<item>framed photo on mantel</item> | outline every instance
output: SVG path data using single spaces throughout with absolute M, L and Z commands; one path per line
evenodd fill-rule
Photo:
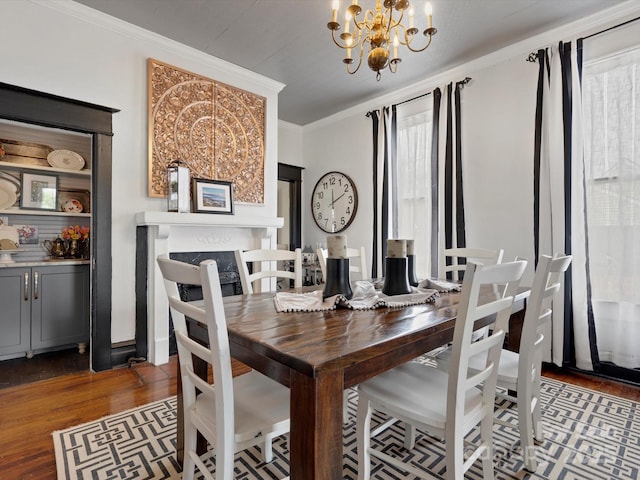
M 234 191 L 232 182 L 198 178 L 194 178 L 192 188 L 193 207 L 192 209 L 194 213 L 203 213 L 234 214 Z

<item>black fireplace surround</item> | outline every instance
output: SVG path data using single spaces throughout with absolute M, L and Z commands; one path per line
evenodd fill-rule
M 169 258 L 179 261 L 196 265 L 200 264 L 202 261 L 211 259 L 217 262 L 222 293 L 223 296 L 229 296 L 243 293 L 234 251 L 215 251 L 213 252 L 174 252 L 169 254 Z M 200 286 L 186 285 L 179 285 L 180 296 L 183 301 L 192 301 L 202 299 L 202 290 Z M 169 317 L 169 354 L 173 355 L 177 354 L 177 347 L 171 315 Z M 188 327 L 191 335 L 197 338 L 206 338 L 206 332 L 198 326 L 196 322 L 189 321 Z

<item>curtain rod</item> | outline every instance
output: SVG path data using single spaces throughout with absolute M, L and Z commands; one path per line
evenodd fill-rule
M 635 18 L 628 20 L 624 22 L 607 28 L 602 30 L 580 38 L 579 40 L 584 40 L 610 31 L 627 25 L 633 22 L 640 20 L 640 17 L 635 17 Z M 538 51 L 529 54 L 526 61 L 531 62 L 536 62 L 538 57 Z
M 398 106 L 421 98 L 431 94 L 432 92 L 430 91 L 425 93 L 409 99 L 400 102 L 393 105 L 394 106 Z M 469 83 L 472 79 L 471 77 L 466 77 L 462 80 L 456 82 L 456 85 L 460 85 L 463 86 Z
M 610 27 L 597 32 L 591 34 L 581 38 L 584 40 L 607 32 L 626 25 L 635 21 L 640 20 L 640 17 L 636 17 L 634 18 L 626 21 L 620 24 L 616 25 Z

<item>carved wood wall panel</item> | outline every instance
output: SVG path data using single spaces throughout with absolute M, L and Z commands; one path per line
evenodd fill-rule
M 235 202 L 264 204 L 264 147 L 266 98 L 180 69 L 152 59 L 148 59 L 149 120 L 149 197 L 166 197 L 166 166 L 175 160 L 180 160 L 188 166 L 192 177 L 230 181 L 234 182 Z

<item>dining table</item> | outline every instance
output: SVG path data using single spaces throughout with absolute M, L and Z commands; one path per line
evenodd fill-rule
M 436 294 L 432 301 L 394 308 L 356 309 L 340 307 L 318 311 L 277 311 L 274 305 L 274 292 L 223 297 L 231 353 L 234 358 L 289 388 L 291 424 L 288 444 L 290 455 L 290 479 L 295 480 L 337 480 L 343 478 L 343 391 L 392 368 L 444 345 L 452 340 L 461 294 L 456 291 Z M 481 304 L 502 296 L 502 286 L 484 286 L 481 291 Z M 529 290 L 522 287 L 513 304 L 513 313 L 522 312 Z M 179 462 L 183 451 L 181 429 L 183 420 L 178 410 L 178 452 Z M 487 318 L 476 322 L 475 329 L 489 325 L 495 319 Z M 301 293 L 323 288 L 319 285 L 291 291 Z

